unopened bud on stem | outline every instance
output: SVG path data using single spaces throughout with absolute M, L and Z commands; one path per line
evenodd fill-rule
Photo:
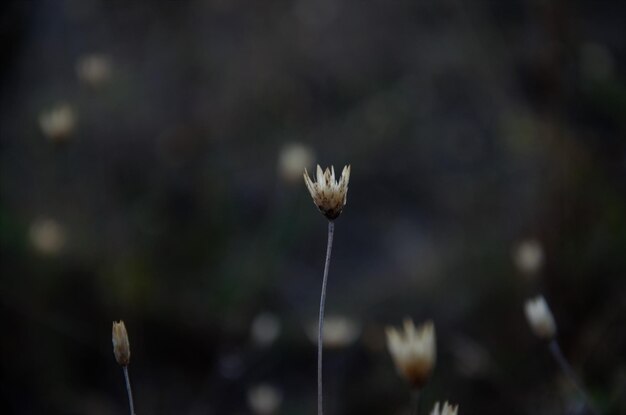
M 556 324 L 553 316 L 543 296 L 539 296 L 529 300 L 525 303 L 525 314 L 533 333 L 540 338 L 547 340 L 553 339 L 556 333 Z
M 112 331 L 112 338 L 113 350 L 115 357 L 116 361 L 122 366 L 128 366 L 130 359 L 130 349 L 128 335 L 123 320 L 118 322 L 113 322 Z

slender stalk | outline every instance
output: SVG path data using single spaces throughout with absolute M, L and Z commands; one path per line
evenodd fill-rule
M 416 388 L 412 390 L 412 398 L 411 396 L 412 403 L 411 414 L 414 415 L 418 415 L 419 409 L 420 394 L 420 390 Z
M 593 415 L 598 415 L 599 413 L 592 404 L 590 399 L 573 369 L 564 356 L 560 347 L 556 339 L 550 340 L 549 347 L 550 351 L 557 362 L 561 369 L 577 391 L 582 397 L 586 406 Z
M 125 380 L 127 392 L 129 403 L 130 411 L 130 415 L 135 415 L 134 404 L 131 387 L 129 374 L 128 370 L 128 366 L 123 366 L 123 369 Z
M 328 226 L 328 237 L 327 248 L 321 294 L 318 325 L 318 363 L 317 367 L 318 383 L 318 415 L 323 415 L 323 404 L 322 381 L 322 361 L 323 339 L 323 334 L 324 314 L 328 274 L 331 256 L 334 231 L 334 222 L 329 219 Z

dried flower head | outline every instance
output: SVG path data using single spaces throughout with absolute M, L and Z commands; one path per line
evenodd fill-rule
M 554 318 L 546 302 L 544 297 L 540 295 L 533 299 L 527 300 L 525 304 L 525 311 L 526 317 L 535 335 L 543 339 L 550 340 L 556 335 L 556 326 Z
M 434 367 L 436 359 L 436 345 L 434 325 L 431 320 L 425 323 L 416 329 L 411 319 L 404 319 L 404 333 L 392 327 L 387 327 L 386 331 L 388 348 L 398 371 L 404 377 L 416 388 L 421 388 L 429 378 Z
M 130 349 L 128 335 L 123 320 L 118 322 L 113 322 L 112 331 L 112 337 L 113 349 L 116 361 L 123 366 L 128 366 L 130 359 Z
M 440 404 L 438 401 L 431 412 L 431 415 L 457 415 L 458 409 L 458 405 L 451 405 L 447 403 L 446 401 L 440 411 Z
M 317 182 L 313 182 L 310 178 L 306 168 L 304 172 L 304 177 L 305 183 L 315 203 L 320 211 L 330 220 L 337 219 L 346 203 L 350 170 L 350 165 L 344 167 L 339 182 L 335 178 L 334 167 L 327 168 L 324 172 L 318 164 L 317 169 Z

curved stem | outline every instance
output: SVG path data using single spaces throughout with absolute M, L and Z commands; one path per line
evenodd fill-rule
M 325 307 L 326 291 L 329 267 L 331 256 L 334 231 L 334 222 L 329 220 L 328 227 L 328 237 L 327 248 L 321 294 L 320 302 L 318 326 L 318 363 L 317 367 L 318 383 L 318 415 L 323 415 L 323 405 L 322 382 L 322 362 L 323 334 L 324 312 Z
M 561 369 L 572 384 L 582 397 L 586 406 L 588 407 L 590 412 L 595 415 L 599 414 L 598 412 L 592 404 L 590 399 L 584 389 L 581 383 L 577 377 L 573 369 L 564 356 L 558 343 L 555 339 L 549 342 L 549 348 L 551 352 Z
M 135 415 L 134 404 L 131 387 L 129 374 L 128 370 L 128 366 L 123 366 L 123 369 L 125 380 L 127 392 L 129 403 L 130 411 L 130 415 Z
M 420 390 L 415 388 L 412 392 L 412 403 L 411 414 L 414 415 L 418 415 L 419 410 Z

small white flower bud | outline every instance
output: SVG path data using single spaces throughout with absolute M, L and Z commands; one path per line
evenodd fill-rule
M 528 300 L 525 304 L 525 314 L 531 328 L 535 335 L 543 339 L 550 340 L 556 335 L 556 326 L 554 318 L 543 296 L 537 296 L 536 298 Z
M 112 337 L 113 349 L 116 361 L 123 366 L 128 366 L 130 359 L 130 351 L 128 335 L 123 320 L 118 322 L 113 322 L 112 331 Z

